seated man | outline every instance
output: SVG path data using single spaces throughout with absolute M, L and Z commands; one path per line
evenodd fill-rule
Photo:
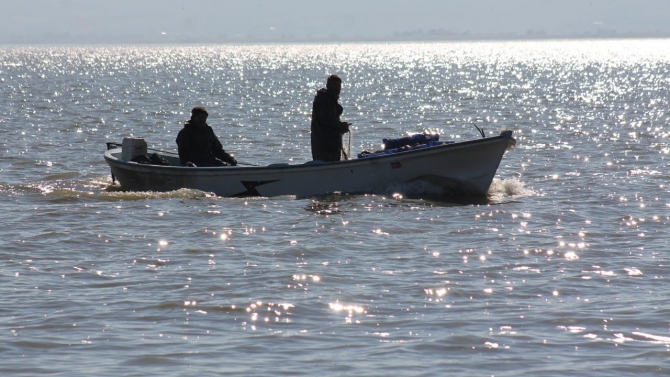
M 221 147 L 222 145 L 214 133 L 212 128 L 206 124 L 208 113 L 204 107 L 194 107 L 191 112 L 191 119 L 185 123 L 184 127 L 179 133 L 176 140 L 178 147 L 178 152 L 181 164 L 186 166 L 189 162 L 199 167 L 205 167 L 237 165 L 237 161 Z

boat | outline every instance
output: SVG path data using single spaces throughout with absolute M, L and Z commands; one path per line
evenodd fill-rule
M 299 164 L 275 163 L 264 166 L 241 166 L 203 167 L 181 166 L 177 154 L 155 150 L 169 165 L 155 165 L 130 161 L 135 153 L 131 138 L 124 139 L 122 144 L 108 142 L 104 157 L 111 169 L 113 181 L 118 181 L 123 191 L 171 191 L 186 188 L 210 192 L 223 197 L 272 197 L 279 196 L 312 197 L 335 194 L 387 193 L 389 188 L 425 181 L 443 188 L 447 196 L 486 196 L 504 154 L 517 143 L 509 129 L 496 136 L 470 140 L 459 142 L 442 142 L 435 145 L 424 145 L 419 148 L 405 148 L 393 153 L 378 153 L 373 155 L 334 162 L 312 161 Z M 141 139 L 139 153 L 146 153 L 146 143 Z

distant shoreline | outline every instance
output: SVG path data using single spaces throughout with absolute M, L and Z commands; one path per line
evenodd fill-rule
M 112 45 L 229 45 L 252 44 L 330 44 L 353 43 L 421 43 L 444 42 L 480 42 L 573 40 L 612 40 L 651 39 L 670 39 L 670 35 L 648 34 L 630 34 L 626 35 L 612 34 L 555 35 L 506 35 L 486 36 L 468 35 L 432 36 L 428 35 L 412 36 L 395 35 L 387 38 L 260 38 L 244 38 L 234 39 L 218 38 L 207 39 L 185 38 L 130 38 L 126 40 L 107 38 L 96 39 L 92 38 L 59 38 L 12 40 L 0 38 L 0 46 L 58 46 L 65 45 L 69 46 Z

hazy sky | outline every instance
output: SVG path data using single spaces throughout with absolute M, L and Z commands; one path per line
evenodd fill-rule
M 351 0 L 329 1 L 306 0 L 14 0 L 0 0 L 0 10 L 3 16 L 0 25 L 0 43 L 90 43 L 183 42 L 196 43 L 258 41 L 294 41 L 387 40 L 447 38 L 554 37 L 605 36 L 649 36 L 670 37 L 670 0 Z

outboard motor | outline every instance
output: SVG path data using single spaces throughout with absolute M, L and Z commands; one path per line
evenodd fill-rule
M 139 155 L 147 155 L 147 143 L 143 138 L 139 137 L 127 137 L 123 138 L 122 145 L 122 152 L 121 156 L 122 160 L 126 161 L 130 161 Z

